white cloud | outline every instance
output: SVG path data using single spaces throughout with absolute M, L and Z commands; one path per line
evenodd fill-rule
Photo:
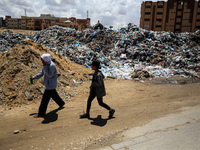
M 8 14 L 14 18 L 19 18 L 24 15 L 24 9 L 26 9 L 28 16 L 34 16 L 38 17 L 41 14 L 52 14 L 57 17 L 75 17 L 79 19 L 87 18 L 87 9 L 89 12 L 89 16 L 91 19 L 91 25 L 95 25 L 99 19 L 103 25 L 108 26 L 112 25 L 115 28 L 125 26 L 129 23 L 133 23 L 139 26 L 140 14 L 142 0 L 0 0 L 0 17 L 4 17 Z
M 127 11 L 125 7 L 121 7 L 121 9 L 120 7 L 118 11 L 119 15 L 126 15 L 126 11 Z
M 14 1 L 14 4 L 18 6 L 26 6 L 30 7 L 32 5 L 31 1 L 23 0 L 19 0 L 21 1 Z M 13 3 L 12 2 L 12 4 L 13 4 Z

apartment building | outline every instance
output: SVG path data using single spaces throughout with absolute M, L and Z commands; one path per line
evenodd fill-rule
M 0 28 L 3 27 L 5 27 L 5 21 L 2 16 L 1 18 L 0 16 Z
M 146 1 L 142 3 L 141 8 L 140 27 L 148 30 L 159 31 L 169 31 L 177 33 L 184 32 L 195 32 L 196 30 L 200 30 L 200 1 L 192 0 L 168 0 L 167 2 L 163 1 L 154 2 L 150 1 Z
M 33 17 L 21 16 L 21 18 L 11 18 L 11 16 L 5 16 L 6 28 L 11 29 L 19 29 L 36 30 L 42 30 L 49 27 L 49 26 L 58 25 L 65 27 L 74 28 L 78 30 L 80 30 L 91 27 L 90 22 L 90 18 L 82 19 L 77 19 L 74 17 L 69 18 L 61 17 L 55 17 L 54 15 L 50 14 L 41 14 L 40 17 Z

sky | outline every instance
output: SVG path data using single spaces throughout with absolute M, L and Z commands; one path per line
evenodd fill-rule
M 140 18 L 141 5 L 144 0 L 0 0 L 0 17 L 5 17 L 7 14 L 13 18 L 20 18 L 25 15 L 25 8 L 27 16 L 32 17 L 38 17 L 42 14 L 52 14 L 56 17 L 74 17 L 78 19 L 83 19 L 87 18 L 87 11 L 88 11 L 92 26 L 96 24 L 99 20 L 101 24 L 107 27 L 112 26 L 116 29 L 127 26 L 130 22 L 138 26 L 139 26 Z M 151 0 L 154 1 L 163 1 L 161 0 Z

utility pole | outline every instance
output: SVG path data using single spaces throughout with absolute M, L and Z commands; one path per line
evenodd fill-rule
M 87 9 L 87 19 L 89 16 L 88 10 Z
M 25 13 L 25 17 L 26 15 L 26 9 L 24 9 Z

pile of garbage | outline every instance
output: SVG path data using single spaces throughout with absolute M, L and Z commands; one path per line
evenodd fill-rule
M 17 44 L 22 40 L 26 38 L 26 36 L 20 33 L 14 33 L 9 30 L 6 31 L 2 32 L 4 33 L 0 33 L 0 54 L 9 50 L 15 45 Z
M 136 69 L 140 69 L 145 70 L 155 77 L 170 77 L 176 75 L 180 75 L 186 77 L 199 77 L 200 63 L 200 32 L 199 30 L 193 33 L 180 33 L 149 31 L 140 28 L 133 24 L 129 24 L 128 27 L 115 30 L 105 28 L 101 29 L 87 29 L 80 31 L 73 29 L 57 26 L 53 26 L 28 37 L 36 43 L 41 44 L 56 53 L 59 53 L 76 63 L 91 68 L 90 63 L 91 65 L 92 60 L 96 59 L 100 60 L 103 72 L 106 77 L 127 79 L 133 79 L 132 73 Z
M 86 66 L 90 68 L 90 64 L 93 59 L 97 59 L 101 61 L 102 70 L 106 77 L 129 79 L 132 79 L 131 74 L 135 69 L 144 69 L 157 77 L 170 77 L 174 75 L 180 74 L 183 76 L 197 76 L 197 73 L 200 69 L 200 48 L 199 44 L 200 40 L 200 31 L 196 31 L 195 33 L 183 33 L 177 34 L 170 32 L 166 32 L 148 31 L 131 24 L 129 24 L 127 28 L 122 28 L 118 30 L 104 29 L 100 30 L 88 29 L 80 31 L 73 29 L 56 26 L 51 27 L 45 30 L 41 31 L 34 35 L 32 40 L 49 48 L 53 51 L 59 53 L 73 61 L 79 64 Z

